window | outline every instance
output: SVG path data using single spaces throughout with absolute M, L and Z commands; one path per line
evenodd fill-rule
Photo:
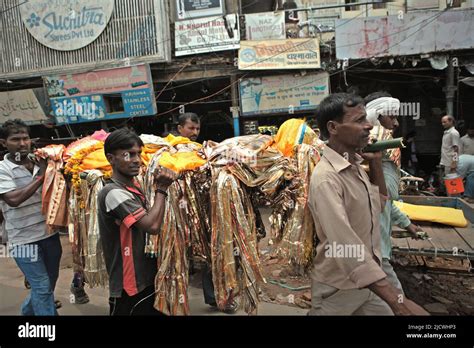
M 345 11 L 357 11 L 359 10 L 359 6 L 346 6 L 345 9 Z M 348 4 L 357 3 L 357 1 L 349 0 L 345 0 L 345 4 Z
M 461 6 L 462 2 L 465 2 L 462 0 L 447 0 L 448 7 L 450 3 L 451 5 L 452 3 L 451 7 L 456 8 L 462 7 Z
M 117 95 L 104 95 L 103 97 L 106 108 L 106 113 L 110 114 L 111 113 L 121 113 L 125 112 L 123 102 L 122 96 L 119 94 Z
M 378 1 L 378 3 L 374 4 L 373 5 L 373 9 L 383 9 L 387 8 L 387 6 L 386 2 L 382 1 Z

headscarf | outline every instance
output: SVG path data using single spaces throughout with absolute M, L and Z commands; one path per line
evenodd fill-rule
M 378 119 L 380 115 L 387 116 L 398 115 L 400 107 L 400 102 L 398 99 L 390 97 L 382 97 L 369 102 L 366 106 L 367 118 L 373 126 L 370 135 L 372 141 L 377 141 L 393 139 L 393 131 L 385 128 L 381 125 Z M 400 169 L 401 163 L 401 150 L 398 148 L 392 149 L 385 150 L 383 155 L 384 159 L 388 159 L 396 164 Z

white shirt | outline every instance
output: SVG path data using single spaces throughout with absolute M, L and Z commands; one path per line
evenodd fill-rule
M 454 146 L 457 146 L 459 149 L 460 141 L 460 136 L 458 131 L 457 131 L 454 126 L 449 129 L 444 131 L 442 142 L 441 153 L 441 159 L 440 164 L 446 167 L 447 166 L 449 167 L 455 159 L 455 155 Z

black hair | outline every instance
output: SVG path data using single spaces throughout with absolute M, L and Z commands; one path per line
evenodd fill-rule
M 370 102 L 379 98 L 387 97 L 391 97 L 393 96 L 389 93 L 385 91 L 377 91 L 379 92 L 374 92 L 368 95 L 364 98 L 364 104 L 366 105 Z
M 330 121 L 342 121 L 345 111 L 344 107 L 355 107 L 362 104 L 363 105 L 364 101 L 361 97 L 353 94 L 343 93 L 336 93 L 330 95 L 323 99 L 317 108 L 316 112 L 316 116 L 317 120 L 320 130 L 321 134 L 325 139 L 329 139 L 329 133 L 327 127 L 327 123 Z
M 191 112 L 187 112 L 179 115 L 178 122 L 180 126 L 184 126 L 185 125 L 187 120 L 189 120 L 192 122 L 196 123 L 200 123 L 200 120 L 197 114 Z
M 117 150 L 126 150 L 132 148 L 134 145 L 138 145 L 142 148 L 144 144 L 140 137 L 133 131 L 127 128 L 121 128 L 110 133 L 105 141 L 104 146 L 104 152 L 106 155 L 114 152 Z
M 14 119 L 12 120 L 8 120 L 4 123 L 0 129 L 0 139 L 4 139 L 6 140 L 10 135 L 14 133 L 18 133 L 20 129 L 26 129 L 26 130 L 29 135 L 29 128 L 27 124 L 20 119 Z

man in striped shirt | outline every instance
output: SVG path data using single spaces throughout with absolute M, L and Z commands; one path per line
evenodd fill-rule
M 3 201 L 1 205 L 5 221 L 5 228 L 7 233 L 9 253 L 15 260 L 18 266 L 25 276 L 31 287 L 31 292 L 21 306 L 21 315 L 57 315 L 56 306 L 54 300 L 54 290 L 59 273 L 59 267 L 62 250 L 58 233 L 48 234 L 44 217 L 41 212 L 42 204 L 41 192 L 46 166 L 46 161 L 42 160 L 37 163 L 32 162 L 27 156 L 31 151 L 31 141 L 27 125 L 20 120 L 9 120 L 3 124 L 0 130 L 0 142 L 7 150 L 4 160 L 0 162 L 0 199 Z
M 124 128 L 112 132 L 107 138 L 104 145 L 104 152 L 113 169 L 113 174 L 111 179 L 99 193 L 98 202 L 98 216 L 99 228 L 106 266 L 109 277 L 110 305 L 110 315 L 160 315 L 158 311 L 154 309 L 155 292 L 154 281 L 157 271 L 156 259 L 145 256 L 146 233 L 155 234 L 159 233 L 163 219 L 168 186 L 176 179 L 176 173 L 162 167 L 155 175 L 156 188 L 153 207 L 149 208 L 145 196 L 135 178 L 139 174 L 141 163 L 141 153 L 143 142 L 136 134 L 128 129 Z

